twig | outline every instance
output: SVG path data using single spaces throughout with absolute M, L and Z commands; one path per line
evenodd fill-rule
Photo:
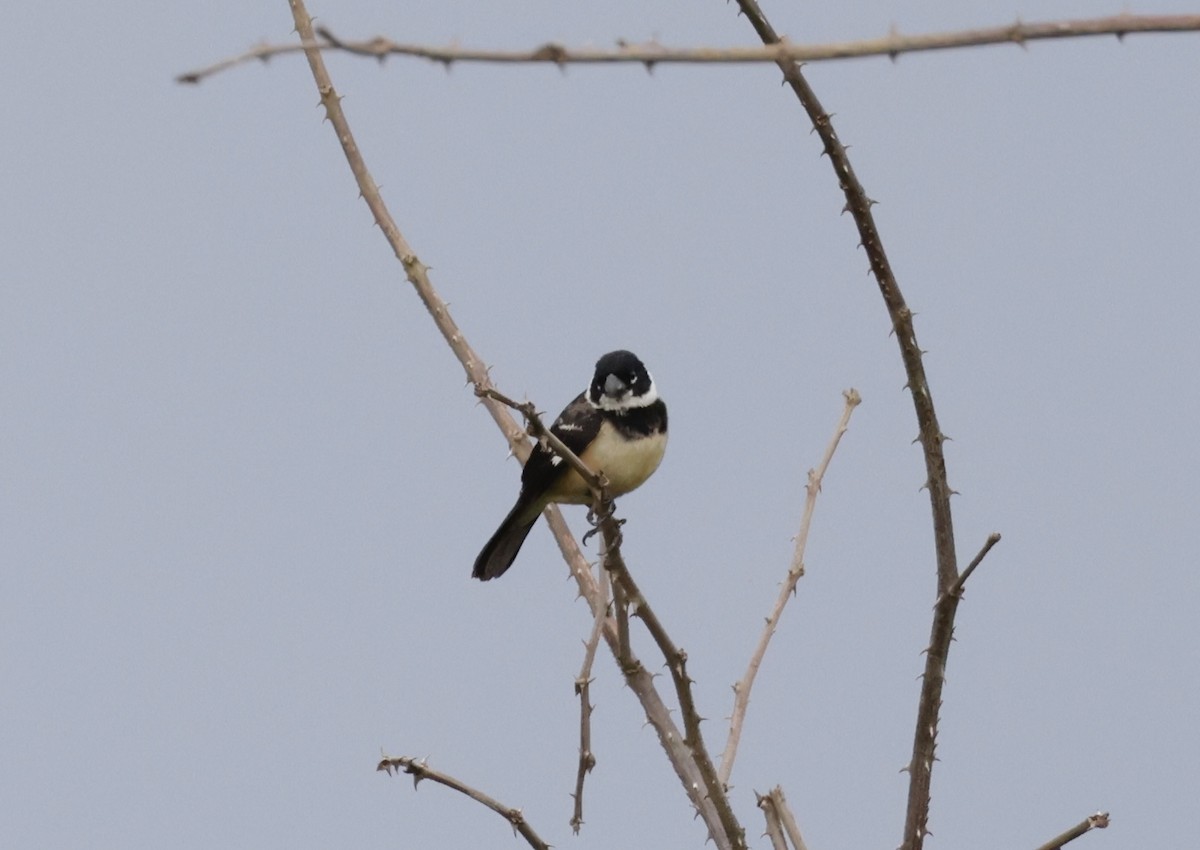
M 1108 812 L 1097 812 L 1070 829 L 1038 848 L 1038 850 L 1059 850 L 1062 846 L 1094 829 L 1103 829 L 1109 827 L 1110 817 Z
M 380 228 L 404 268 L 408 278 L 474 386 L 491 387 L 486 368 L 451 319 L 447 307 L 428 279 L 427 268 L 417 257 L 396 226 L 360 153 L 326 68 L 303 0 L 289 0 L 295 23 L 326 114 L 334 128 L 361 193 Z M 626 682 L 636 695 L 688 797 L 705 824 L 718 850 L 731 850 L 734 846 L 715 803 L 704 794 L 700 773 L 648 671 L 631 652 L 619 659 Z M 604 607 L 599 589 L 557 507 L 550 507 L 546 515 L 555 539 L 594 615 Z M 526 436 L 500 402 L 485 397 L 483 403 L 506 437 L 513 453 L 524 462 L 530 451 Z M 617 655 L 616 628 L 605 627 L 603 635 L 611 650 Z
M 993 532 L 986 540 L 980 551 L 959 576 L 954 583 L 939 600 L 936 604 L 940 604 L 942 598 L 946 595 L 961 597 L 966 582 L 989 552 L 1002 538 L 999 533 Z
M 791 564 L 744 675 L 733 687 L 735 694 L 734 706 L 730 719 L 730 728 L 720 764 L 719 779 L 723 785 L 728 786 L 748 706 L 750 692 L 770 641 L 776 630 L 785 606 L 794 593 L 799 580 L 804 574 L 804 555 L 814 509 L 823 478 L 841 439 L 847 430 L 853 411 L 861 401 L 859 394 L 852 388 L 843 392 L 845 405 L 833 436 L 818 466 L 808 473 L 805 504 Z
M 386 772 L 390 775 L 401 772 L 414 776 L 414 789 L 421 779 L 427 779 L 455 790 L 480 803 L 498 814 L 509 822 L 515 830 L 536 850 L 549 850 L 550 846 L 541 839 L 525 819 L 520 809 L 506 806 L 488 795 L 449 775 L 428 767 L 424 762 L 408 756 L 384 757 L 377 766 L 377 770 Z
M 625 586 L 619 582 L 614 582 L 613 587 L 614 613 L 616 621 L 618 649 L 618 654 L 622 656 L 632 656 L 629 631 L 629 601 Z M 604 554 L 604 573 L 609 574 L 607 548 Z
M 939 425 L 912 320 L 912 314 L 895 279 L 871 211 L 872 201 L 867 195 L 832 124 L 831 119 L 795 62 L 781 60 L 778 64 L 821 139 L 858 230 L 860 239 L 893 325 L 908 379 L 907 385 L 913 399 L 925 463 L 932 515 L 936 558 L 938 595 L 946 593 L 958 577 L 948 481 L 943 450 L 944 435 Z M 926 832 L 934 749 L 955 606 L 947 603 L 936 610 L 949 616 L 950 630 L 945 631 L 945 642 L 931 641 L 927 653 L 910 766 L 910 781 L 902 850 L 921 850 Z M 765 45 L 777 43 L 781 40 L 765 17 L 756 0 L 736 0 Z M 939 635 L 935 613 L 934 636 Z
M 784 833 L 791 843 L 792 850 L 807 850 L 794 815 L 786 801 L 781 786 L 777 786 L 766 795 L 756 795 L 757 805 L 763 810 L 767 823 L 767 830 L 773 845 L 773 850 L 787 850 L 788 845 Z
M 777 785 L 769 794 L 772 801 L 794 850 L 808 850 L 801 836 L 797 821 L 786 800 L 781 787 Z
M 1029 41 L 1112 35 L 1122 40 L 1127 34 L 1187 32 L 1200 30 L 1200 15 L 1134 15 L 1125 13 L 1101 18 L 1025 23 L 1018 20 L 1011 25 L 905 36 L 893 31 L 885 37 L 827 44 L 801 45 L 784 41 L 760 47 L 710 47 L 670 48 L 656 42 L 632 43 L 620 40 L 615 48 L 570 48 L 553 42 L 528 50 L 471 49 L 453 45 L 442 47 L 400 43 L 382 36 L 366 40 L 342 40 L 326 28 L 317 28 L 322 50 L 343 52 L 382 60 L 390 56 L 415 57 L 449 66 L 456 62 L 515 64 L 539 63 L 556 65 L 638 63 L 650 69 L 659 64 L 760 63 L 786 61 L 813 62 L 883 56 L 895 59 L 902 54 L 1001 44 L 1025 45 Z M 301 51 L 304 47 L 293 44 L 260 44 L 238 55 L 177 76 L 177 82 L 194 84 L 237 65 Z
M 761 795 L 756 793 L 756 803 L 763 812 L 766 824 L 766 833 L 771 841 L 773 850 L 789 850 L 783 831 L 780 815 L 775 806 L 774 800 L 768 795 Z
M 579 762 L 575 790 L 573 794 L 574 806 L 570 824 L 574 834 L 578 834 L 583 823 L 583 794 L 586 775 L 594 768 L 596 761 L 591 745 L 591 735 L 590 718 L 595 708 L 590 702 L 590 684 L 592 680 L 592 668 L 602 631 L 608 615 L 603 609 L 594 618 L 592 630 L 585 644 L 585 653 L 580 672 L 575 681 L 575 691 L 580 700 L 580 743 Z M 607 586 L 602 575 L 601 584 L 602 589 Z
M 1000 534 L 992 533 L 971 563 L 939 596 L 935 604 L 917 719 L 918 725 L 914 737 L 913 755 L 906 769 L 910 774 L 910 792 L 904 844 L 901 850 L 920 850 L 926 830 L 930 798 L 929 786 L 935 754 L 937 726 L 947 657 L 952 640 L 957 609 L 962 597 L 962 589 L 966 580 L 1000 538 Z

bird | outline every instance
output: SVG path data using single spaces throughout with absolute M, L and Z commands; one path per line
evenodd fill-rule
M 549 429 L 594 472 L 605 475 L 609 497 L 621 496 L 641 486 L 656 470 L 664 457 L 667 440 L 667 408 L 643 362 L 629 350 L 615 350 L 599 358 L 589 387 L 565 407 Z M 484 581 L 499 577 L 508 570 L 540 514 L 550 503 L 591 504 L 592 495 L 584 479 L 549 447 L 538 441 L 522 471 L 520 492 L 515 504 L 477 557 L 471 576 Z

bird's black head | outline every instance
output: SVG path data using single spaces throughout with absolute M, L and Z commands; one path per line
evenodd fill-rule
M 587 396 L 592 405 L 600 409 L 620 413 L 634 408 L 645 407 L 655 403 L 659 398 L 652 378 L 639 358 L 629 351 L 619 350 L 605 354 L 599 359 Z

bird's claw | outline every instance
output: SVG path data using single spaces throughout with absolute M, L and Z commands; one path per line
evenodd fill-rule
M 582 542 L 586 545 L 589 540 L 601 531 L 601 527 L 604 521 L 612 519 L 617 527 L 619 540 L 621 527 L 625 524 L 626 520 L 622 518 L 614 518 L 615 503 L 607 499 L 602 502 L 602 510 L 598 512 L 595 505 L 589 506 L 588 510 L 587 519 L 592 528 L 583 535 Z

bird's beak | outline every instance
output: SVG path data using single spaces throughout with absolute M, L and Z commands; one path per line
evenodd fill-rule
M 614 399 L 620 397 L 627 389 L 626 384 L 614 374 L 609 374 L 605 381 L 604 390 L 604 394 L 609 397 Z

